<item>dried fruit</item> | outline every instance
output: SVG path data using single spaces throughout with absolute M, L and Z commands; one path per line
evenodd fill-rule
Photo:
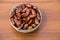
M 33 15 L 36 15 L 36 11 L 32 9 L 31 10 Z
M 16 15 L 14 15 L 14 19 L 17 19 Z
M 30 24 L 31 24 L 33 20 L 32 19 L 27 23 Z
M 30 9 L 27 9 L 26 11 L 26 15 L 27 17 L 30 13 Z
M 33 9 L 37 9 L 37 7 L 33 6 Z
M 14 19 L 14 21 L 18 27 L 21 25 L 21 20 Z
M 27 19 L 25 18 L 21 19 L 24 21 Z
M 23 29 L 26 29 L 28 26 L 28 24 L 25 24 Z
M 21 5 L 22 9 L 25 9 L 26 5 L 24 4 Z
M 33 6 L 29 4 L 25 5 L 30 8 Z
M 36 24 L 32 24 L 33 27 L 36 27 Z
M 26 13 L 22 13 L 22 17 L 27 17 L 30 13 L 30 9 L 26 9 L 26 11 L 25 9 Z
M 18 28 L 19 30 L 24 26 L 25 22 L 23 22 Z
M 28 9 L 26 6 L 26 8 L 21 11 L 24 12 Z
M 27 17 L 25 21 L 28 22 L 30 19 L 30 17 Z
M 29 17 L 32 18 L 36 17 L 36 13 L 35 10 L 31 9 L 32 13 Z
M 37 15 L 31 15 L 28 17 L 33 18 Z
M 21 18 L 21 14 L 20 13 L 16 13 L 17 19 L 20 19 Z
M 31 30 L 32 28 L 32 26 L 30 26 L 29 25 L 28 30 Z
M 20 7 L 16 9 L 16 13 L 18 13 L 22 11 L 22 7 Z
M 36 17 L 35 19 L 35 23 L 36 25 L 39 24 L 39 21 Z

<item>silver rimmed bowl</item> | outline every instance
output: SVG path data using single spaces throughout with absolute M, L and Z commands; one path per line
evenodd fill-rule
M 19 32 L 23 33 L 27 33 L 32 32 L 38 28 L 39 28 L 40 25 L 42 21 L 42 14 L 39 8 L 38 10 L 41 17 L 40 18 L 40 22 L 36 27 L 31 29 L 32 30 L 21 30 L 23 29 L 20 30 L 14 26 L 10 19 L 9 17 L 9 21 L 12 27 Z M 17 6 L 20 6 L 20 4 L 16 6 L 11 10 L 9 15 L 11 15 L 11 14 L 14 10 L 14 8 L 15 10 Z M 22 4 L 21 3 L 21 5 L 22 5 Z M 34 5 L 33 4 L 33 6 L 34 6 Z

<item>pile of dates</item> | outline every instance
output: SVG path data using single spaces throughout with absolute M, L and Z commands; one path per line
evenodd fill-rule
M 10 19 L 13 25 L 20 30 L 22 29 L 23 30 L 30 30 L 34 28 L 40 23 L 41 17 L 39 10 L 37 9 L 38 8 L 30 4 L 23 4 L 19 6 L 18 6 L 12 11 L 10 15 Z

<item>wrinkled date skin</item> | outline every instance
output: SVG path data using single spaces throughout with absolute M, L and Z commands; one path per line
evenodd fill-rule
M 21 30 L 30 30 L 36 27 L 40 22 L 41 17 L 39 11 L 38 12 L 37 7 L 34 6 L 29 4 L 23 4 L 21 5 L 17 7 L 16 6 L 16 10 L 15 8 L 13 12 L 11 12 L 10 19 L 12 23 L 12 24 L 16 24 L 13 26 L 17 25 L 16 26 L 19 30 L 23 29 Z

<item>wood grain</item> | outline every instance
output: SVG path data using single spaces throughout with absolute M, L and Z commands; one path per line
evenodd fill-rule
M 19 1 L 15 0 L 8 0 L 10 1 L 6 0 L 0 0 L 0 40 L 60 40 L 60 0 L 36 0 L 38 1 L 34 0 L 33 1 L 31 0 L 24 0 L 26 1 L 22 0 L 17 0 Z M 35 31 L 31 33 L 25 34 L 17 32 L 15 29 L 13 29 L 9 22 L 9 14 L 12 8 L 16 6 L 17 4 L 26 3 L 28 3 L 26 2 L 31 3 L 35 5 L 40 9 L 41 9 L 41 10 L 43 17 L 42 23 L 39 28 Z M 17 2 L 16 3 L 16 1 L 17 1 Z

